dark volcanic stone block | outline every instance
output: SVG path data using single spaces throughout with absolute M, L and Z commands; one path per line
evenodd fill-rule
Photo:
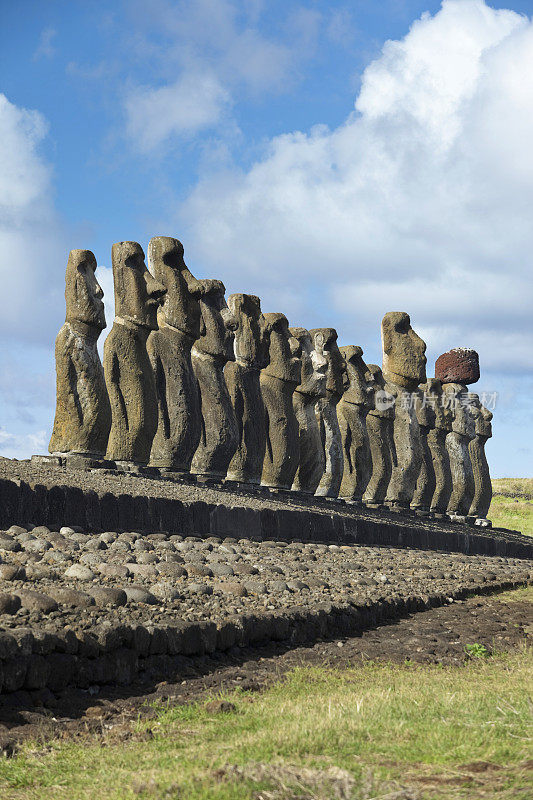
M 117 498 L 113 493 L 105 493 L 101 498 L 101 523 L 104 528 L 108 530 L 116 530 L 119 526 L 119 514 Z
M 0 480 L 0 518 L 4 526 L 8 526 L 20 519 L 20 497 L 21 493 L 19 485 L 13 481 L 9 480 Z
M 46 520 L 49 525 L 61 526 L 61 525 L 65 524 L 66 506 L 66 495 L 67 487 L 63 486 L 53 486 L 48 491 L 48 498 Z
M 69 525 L 84 526 L 86 522 L 85 507 L 85 496 L 83 490 L 78 487 L 65 487 L 65 506 L 64 519 L 57 522 Z
M 85 523 L 83 527 L 92 532 L 96 532 L 102 530 L 101 502 L 98 494 L 94 491 L 91 490 L 84 492 L 85 510 Z

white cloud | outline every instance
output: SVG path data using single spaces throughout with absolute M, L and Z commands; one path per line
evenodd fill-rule
M 308 325 L 322 315 L 321 324 L 336 324 L 344 341 L 379 342 L 379 320 L 384 311 L 401 308 L 411 312 L 414 325 L 434 338 L 430 343 L 435 353 L 456 345 L 474 345 L 480 352 L 483 365 L 500 370 L 533 368 L 530 310 L 533 306 L 533 282 L 531 278 L 533 183 L 533 26 L 527 18 L 508 10 L 493 10 L 481 0 L 447 0 L 436 15 L 423 14 L 401 41 L 385 43 L 380 57 L 365 69 L 354 112 L 334 131 L 319 125 L 308 133 L 296 132 L 273 138 L 262 159 L 245 171 L 236 168 L 205 176 L 185 202 L 179 216 L 193 264 L 200 262 L 207 273 L 218 274 L 237 291 L 243 274 L 259 293 L 271 298 L 280 288 L 300 294 L 301 317 L 290 322 Z
M 47 123 L 39 112 L 18 107 L 0 93 L 0 273 L 4 298 L 0 323 L 0 338 L 16 340 L 53 341 L 62 314 L 63 278 L 67 252 L 52 199 L 51 170 L 39 152 L 39 147 L 47 132 Z
M 45 430 L 41 430 L 34 433 L 26 434 L 12 434 L 0 428 L 0 455 L 5 458 L 27 459 L 29 454 L 39 454 L 45 452 L 47 443 Z
M 41 58 L 51 58 L 55 55 L 56 49 L 52 43 L 57 35 L 57 30 L 51 27 L 47 27 L 43 29 L 39 38 L 39 42 L 32 59 L 35 61 Z
M 125 102 L 125 108 L 127 119 L 127 133 L 141 152 L 153 151 L 172 136 L 185 137 L 212 126 L 220 121 L 230 103 L 230 96 L 213 74 L 185 73 L 176 82 L 156 88 L 137 88 L 131 91 Z
M 166 150 L 164 146 L 203 131 L 231 122 L 230 110 L 237 100 L 246 97 L 262 98 L 268 92 L 285 92 L 298 79 L 297 68 L 301 61 L 313 56 L 321 18 L 318 13 L 299 7 L 279 26 L 275 36 L 267 36 L 259 30 L 258 23 L 264 10 L 262 2 L 244 4 L 225 0 L 186 0 L 178 5 L 162 0 L 138 0 L 129 7 L 138 30 L 129 39 L 130 47 L 156 77 L 146 85 L 129 87 L 124 92 L 123 106 L 126 119 L 126 134 L 136 150 L 149 155 L 159 155 Z M 232 136 L 236 129 L 234 122 L 228 126 Z

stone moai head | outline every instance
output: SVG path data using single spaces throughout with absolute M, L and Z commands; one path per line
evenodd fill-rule
M 364 352 L 360 346 L 348 345 L 339 348 L 345 362 L 347 375 L 347 385 L 343 397 L 343 401 L 362 406 L 364 408 L 370 409 L 374 407 L 374 391 L 373 380 L 370 374 L 367 366 L 362 357 Z
M 269 313 L 264 315 L 269 333 L 269 362 L 265 370 L 268 375 L 296 385 L 300 384 L 301 362 L 301 349 L 298 340 L 291 335 L 287 318 L 282 313 Z
M 374 406 L 370 413 L 376 416 L 387 418 L 394 418 L 395 400 L 394 396 L 387 390 L 384 375 L 380 366 L 373 364 L 367 364 L 368 374 L 368 383 L 373 388 L 374 398 Z
M 452 431 L 453 413 L 443 389 L 441 381 L 437 379 L 428 379 L 426 386 L 431 382 L 431 394 L 435 396 L 435 404 L 434 408 L 435 414 L 435 421 L 434 428 L 448 432 Z
M 437 427 L 436 425 L 438 409 L 442 402 L 442 388 L 440 382 L 433 378 L 428 378 L 426 382 L 419 387 L 420 392 L 416 400 L 415 406 L 417 419 L 420 426 L 430 429 Z
M 162 321 L 186 334 L 196 341 L 200 335 L 200 311 L 199 298 L 202 292 L 201 283 L 193 279 L 189 282 L 185 276 L 192 278 L 184 261 L 184 249 L 182 243 L 176 238 L 164 236 L 155 236 L 150 240 L 148 248 L 148 264 L 150 272 L 158 282 L 164 286 L 166 293 L 159 313 Z
M 413 391 L 426 380 L 426 344 L 412 329 L 409 315 L 405 312 L 388 312 L 383 318 L 381 326 L 383 357 L 383 372 L 387 380 L 403 388 Z
M 90 250 L 75 249 L 70 251 L 67 264 L 65 296 L 66 304 L 66 321 L 70 323 L 81 323 L 95 330 L 98 335 L 106 326 L 103 298 L 103 292 L 95 276 L 97 265 L 94 254 Z
M 200 323 L 200 335 L 194 344 L 194 351 L 210 356 L 224 363 L 234 359 L 234 344 L 235 332 L 238 327 L 238 322 L 229 309 L 225 299 L 225 287 L 221 281 L 213 281 L 211 289 L 204 294 L 200 301 L 201 318 Z
M 488 438 L 492 437 L 492 426 L 491 422 L 493 418 L 493 415 L 491 411 L 482 405 L 481 404 L 480 413 L 476 420 L 476 434 Z
M 318 399 L 325 396 L 326 392 L 326 375 L 328 362 L 323 353 L 322 343 L 314 341 L 308 330 L 304 328 L 290 328 L 290 333 L 299 343 L 301 351 L 301 363 L 300 382 L 295 391 L 314 399 Z
M 310 331 L 316 349 L 320 342 L 323 349 L 323 353 L 326 358 L 328 363 L 326 387 L 327 393 L 334 396 L 338 399 L 342 396 L 346 383 L 346 365 L 344 359 L 339 350 L 337 343 L 337 333 L 335 329 L 331 328 L 317 328 Z
M 479 361 L 478 353 L 474 350 L 466 348 L 455 348 L 441 355 L 437 360 L 435 366 L 435 377 L 440 380 L 442 384 L 453 383 L 467 385 L 477 382 L 480 376 Z
M 268 327 L 264 316 L 261 311 L 260 300 L 257 296 L 239 293 L 228 296 L 228 304 L 231 315 L 236 321 L 238 326 L 235 332 L 234 354 L 236 362 L 243 366 L 258 370 L 263 369 L 268 363 Z
M 119 242 L 112 245 L 112 264 L 114 281 L 115 303 L 115 315 L 136 325 L 152 330 L 157 328 L 157 310 L 165 294 L 165 288 L 150 274 L 145 265 L 143 248 L 136 242 Z

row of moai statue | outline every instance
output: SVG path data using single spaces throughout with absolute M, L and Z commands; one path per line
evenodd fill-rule
M 408 313 L 388 312 L 382 320 L 383 367 L 365 364 L 360 346 L 338 347 L 334 328 L 291 328 L 283 313 L 262 313 L 258 296 L 234 293 L 225 300 L 225 287 L 220 280 L 195 278 L 185 264 L 183 246 L 177 239 L 161 236 L 150 239 L 147 268 L 142 247 L 136 242 L 118 242 L 111 247 L 116 311 L 113 326 L 104 344 L 103 367 L 95 345 L 105 325 L 103 293 L 96 279 L 96 259 L 89 250 L 71 250 L 66 271 L 66 321 L 56 338 L 57 406 L 49 452 L 67 462 L 95 466 L 112 462 L 117 469 L 133 471 L 147 465 L 174 476 L 191 476 L 294 491 L 379 508 L 490 524 L 486 518 L 491 499 L 491 484 L 484 446 L 491 433 L 491 414 L 466 387 L 480 377 L 477 355 L 473 350 L 455 349 L 437 359 L 435 379 L 426 379 L 425 343 L 412 329 Z

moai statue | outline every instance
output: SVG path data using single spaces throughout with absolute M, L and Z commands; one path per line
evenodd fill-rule
M 453 414 L 452 429 L 446 438 L 446 446 L 449 457 L 452 482 L 452 489 L 447 508 L 447 515 L 456 521 L 464 519 L 469 516 L 469 510 L 474 497 L 474 479 L 468 444 L 475 438 L 475 424 L 476 408 L 471 404 L 466 386 L 479 380 L 479 358 L 476 351 L 466 348 L 455 348 L 441 355 L 437 360 L 435 366 L 435 377 L 441 381 L 444 393 Z
M 228 305 L 231 313 L 238 323 L 238 327 L 235 333 L 235 361 L 228 361 L 225 370 L 225 377 L 237 424 L 238 440 L 237 448 L 228 468 L 226 480 L 256 485 L 261 482 L 266 441 L 265 414 L 260 385 L 260 371 L 268 364 L 268 326 L 262 313 L 259 297 L 240 293 L 228 296 Z
M 489 468 L 485 452 L 485 444 L 492 435 L 492 412 L 479 403 L 479 397 L 474 394 L 474 403 L 477 407 L 479 412 L 475 420 L 475 436 L 469 445 L 469 451 L 474 477 L 474 498 L 469 510 L 469 516 L 476 519 L 474 524 L 485 527 L 490 527 L 491 523 L 487 518 L 492 498 L 492 487 Z
M 363 496 L 363 502 L 367 507 L 376 509 L 383 506 L 391 476 L 394 450 L 394 410 L 395 398 L 388 389 L 380 367 L 369 363 L 368 368 L 369 377 L 368 384 L 373 390 L 374 399 L 373 406 L 369 411 L 366 420 L 366 425 L 371 455 L 371 476 Z
M 189 474 L 192 459 L 200 441 L 201 431 L 201 407 L 197 381 L 192 367 L 191 354 L 192 345 L 200 337 L 200 298 L 216 284 L 211 280 L 198 280 L 191 274 L 184 261 L 184 251 L 182 243 L 173 237 L 157 236 L 150 240 L 148 251 L 148 264 L 150 272 L 165 288 L 166 292 L 163 303 L 158 313 L 158 329 L 152 332 L 146 345 L 155 378 L 158 417 L 157 428 L 151 447 L 150 464 L 166 471 L 184 474 Z
M 469 444 L 475 436 L 475 419 L 469 406 L 468 394 L 465 390 L 464 384 L 448 383 L 443 386 L 444 393 L 449 397 L 449 403 L 453 413 L 452 430 L 446 437 L 446 445 L 449 457 L 452 480 L 452 490 L 447 509 L 447 515 L 455 520 L 467 517 L 474 495 L 474 477 L 469 452 Z
M 299 427 L 293 406 L 293 393 L 300 380 L 301 363 L 299 342 L 291 335 L 286 317 L 280 313 L 271 313 L 264 315 L 270 332 L 269 341 L 269 364 L 260 372 L 260 384 L 265 412 L 266 430 L 266 446 L 261 481 L 262 486 L 280 489 L 291 489 L 299 462 Z
M 361 504 L 362 498 L 372 473 L 372 460 L 366 424 L 367 415 L 374 406 L 374 388 L 370 385 L 368 368 L 362 357 L 364 351 L 358 346 L 347 346 L 339 348 L 345 361 L 348 380 L 348 385 L 337 407 L 338 420 L 341 433 L 344 459 L 344 467 L 339 496 L 347 501 Z
M 383 317 L 381 329 L 383 352 L 383 374 L 395 399 L 394 436 L 395 459 L 385 501 L 391 510 L 408 510 L 414 494 L 422 460 L 422 451 L 419 426 L 416 414 L 415 402 L 418 395 L 418 385 L 426 381 L 426 345 L 411 327 L 409 314 L 403 312 L 389 312 Z
M 411 504 L 411 508 L 419 515 L 425 516 L 429 514 L 436 487 L 436 477 L 432 450 L 430 444 L 430 437 L 434 439 L 432 435 L 436 429 L 437 405 L 440 399 L 441 389 L 440 382 L 430 377 L 426 382 L 419 387 L 420 391 L 415 403 L 415 410 L 419 425 L 422 460 L 415 490 Z
M 146 269 L 143 250 L 137 242 L 118 242 L 112 246 L 112 265 L 114 281 L 115 307 L 115 317 L 112 329 L 104 344 L 104 372 L 111 405 L 112 421 L 106 456 L 126 468 L 134 464 L 146 465 L 149 460 L 152 442 L 157 426 L 157 400 L 153 373 L 146 347 L 148 336 L 157 326 L 157 311 L 166 290 Z
M 66 320 L 57 336 L 55 346 L 57 399 L 54 425 L 48 452 L 57 455 L 69 455 L 81 461 L 86 458 L 88 466 L 93 460 L 101 460 L 105 455 L 111 423 L 111 410 L 102 366 L 97 349 L 97 342 L 102 330 L 106 327 L 102 290 L 95 277 L 96 261 L 92 252 L 87 250 L 71 250 L 68 259 L 66 274 Z
M 323 338 L 323 351 L 328 363 L 326 387 L 326 396 L 318 400 L 316 407 L 316 412 L 325 454 L 325 470 L 315 494 L 319 496 L 334 498 L 338 497 L 342 479 L 344 464 L 341 435 L 337 415 L 337 406 L 343 394 L 347 380 L 345 362 L 337 345 L 337 332 L 331 328 L 320 328 L 309 331 L 314 338 L 319 333 Z
M 435 427 L 429 430 L 427 437 L 428 444 L 430 449 L 435 477 L 435 489 L 430 504 L 430 511 L 436 518 L 441 519 L 445 517 L 452 490 L 452 480 L 449 455 L 446 445 L 446 437 L 452 431 L 453 413 L 447 401 L 447 395 L 443 392 L 440 380 L 434 379 L 432 392 L 436 395 L 435 412 Z
M 235 416 L 224 376 L 224 367 L 227 362 L 234 360 L 234 333 L 238 325 L 236 318 L 230 312 L 224 297 L 225 289 L 223 282 L 217 281 L 212 288 L 200 299 L 201 321 L 201 334 L 192 347 L 192 365 L 198 384 L 201 402 L 201 431 L 200 442 L 192 460 L 191 472 L 197 474 L 220 479 L 225 477 L 230 461 L 236 450 L 238 442 L 238 434 Z
M 314 495 L 325 469 L 325 455 L 315 411 L 315 406 L 318 400 L 326 396 L 326 375 L 328 363 L 323 353 L 323 334 L 316 334 L 314 339 L 307 329 L 301 328 L 290 328 L 291 335 L 298 340 L 301 350 L 301 367 L 300 382 L 293 393 L 293 406 L 299 427 L 299 464 L 291 489 Z

